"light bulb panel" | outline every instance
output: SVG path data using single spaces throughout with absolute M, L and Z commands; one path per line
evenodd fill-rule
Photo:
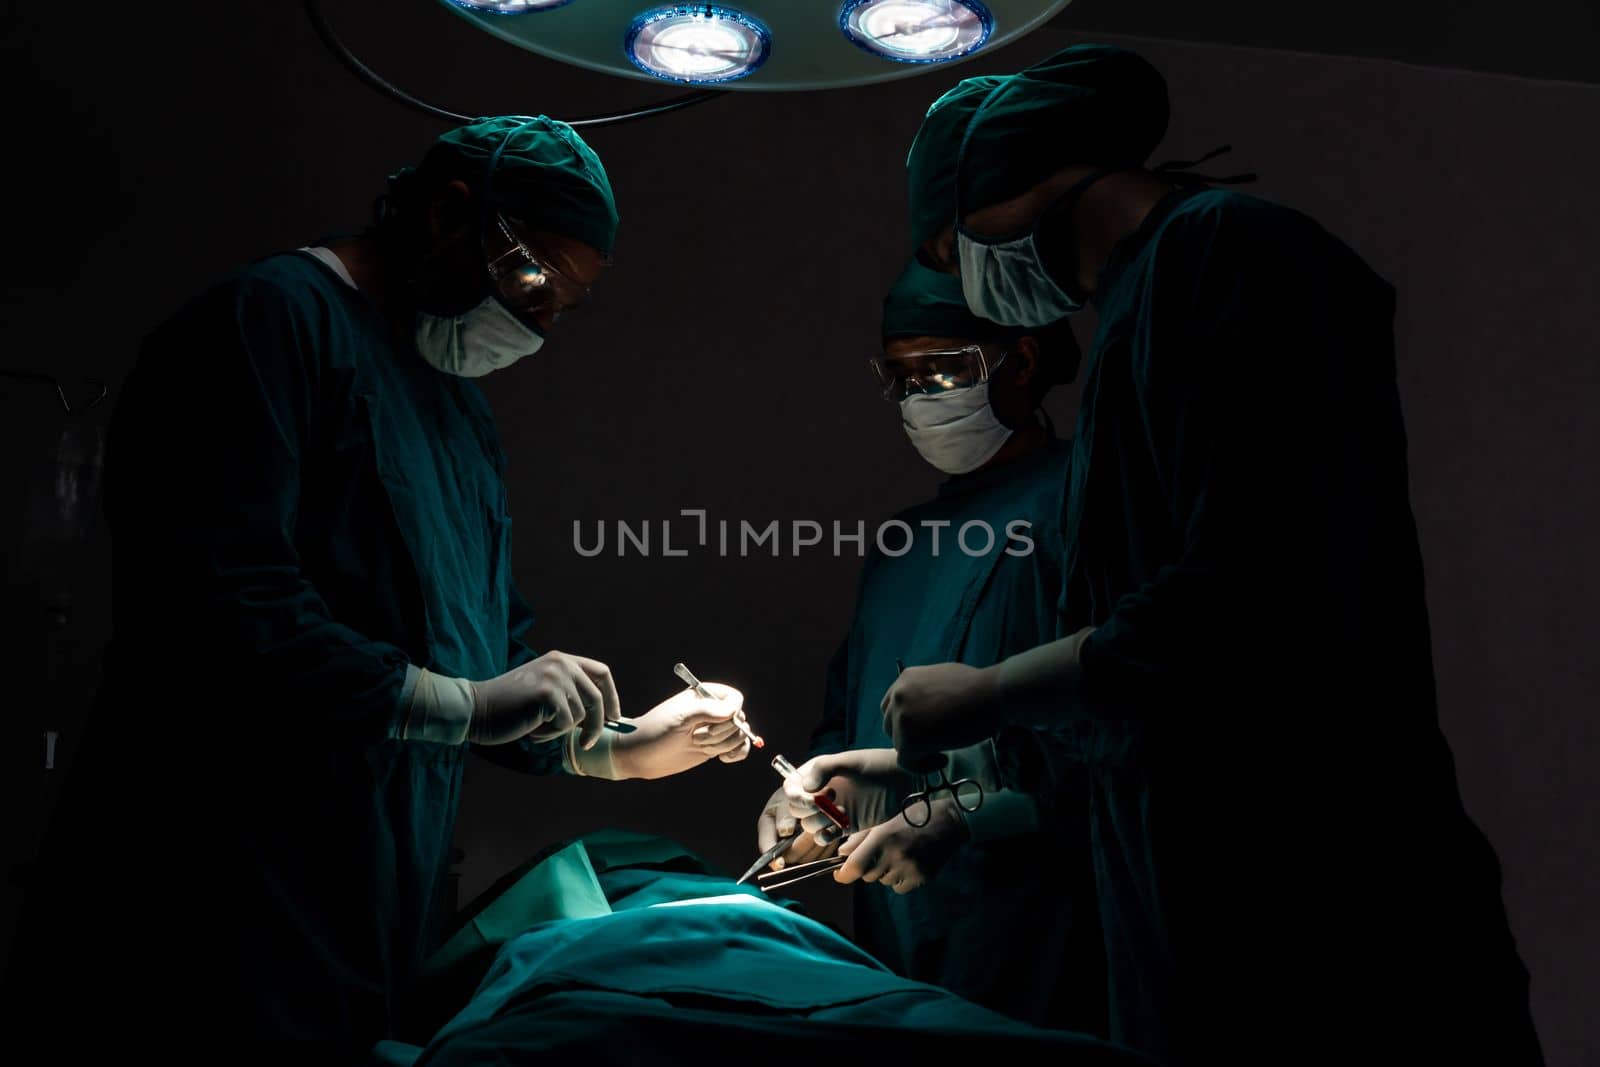
M 994 29 L 994 17 L 979 0 L 848 0 L 840 11 L 839 28 L 851 42 L 873 54 L 895 62 L 922 64 L 950 62 L 974 53 L 986 44 Z
M 771 34 L 761 21 L 733 8 L 709 4 L 677 4 L 650 10 L 636 17 L 630 25 L 623 45 L 633 65 L 655 78 L 692 85 L 716 85 L 746 77 L 762 67 L 771 51 Z
M 550 10 L 564 6 L 574 0 L 448 0 L 448 2 L 468 11 L 494 15 L 517 15 Z
M 703 86 L 738 92 L 805 91 L 884 83 L 960 66 L 1011 44 L 1048 24 L 1069 6 L 1070 0 L 832 0 L 717 0 L 711 3 L 686 3 L 679 0 L 569 0 L 556 6 L 516 8 L 517 0 L 438 0 L 450 10 L 490 34 L 542 56 L 591 71 L 662 85 Z M 684 41 L 655 23 L 709 13 L 720 16 L 721 30 L 701 25 Z M 531 99 L 511 106 L 511 110 L 539 110 Z

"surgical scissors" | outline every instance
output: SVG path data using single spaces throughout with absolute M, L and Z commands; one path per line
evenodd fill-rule
M 908 825 L 918 829 L 928 825 L 932 819 L 932 801 L 939 792 L 949 792 L 960 810 L 969 814 L 974 813 L 981 808 L 985 796 L 981 783 L 971 778 L 962 778 L 951 782 L 946 773 L 942 755 L 939 764 L 931 773 L 921 775 L 922 789 L 907 796 L 902 804 L 901 813 Z M 929 781 L 936 776 L 937 781 Z

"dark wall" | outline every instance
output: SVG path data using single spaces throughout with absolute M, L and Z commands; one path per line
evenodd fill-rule
M 1498 0 L 1347 0 L 1337 4 L 1287 4 L 1269 0 L 1217 0 L 1203 5 L 1179 0 L 1073 0 L 1052 24 L 1076 32 L 1113 33 L 1314 53 L 1388 59 L 1421 65 L 1600 84 L 1600 55 L 1593 45 L 1600 39 L 1600 6 L 1589 0 L 1525 0 L 1512 9 Z
M 1552 1064 L 1576 1065 L 1599 1049 L 1600 953 L 1596 688 L 1596 433 L 1591 409 L 1600 381 L 1594 314 L 1600 223 L 1590 193 L 1600 154 L 1600 90 L 1291 54 L 1134 41 L 1170 78 L 1175 107 L 1169 154 L 1190 157 L 1226 139 L 1239 147 L 1230 165 L 1260 171 L 1259 193 L 1306 209 L 1359 250 L 1400 289 L 1401 383 L 1411 432 L 1413 493 L 1426 553 L 1443 723 L 1456 751 L 1465 801 L 1500 851 L 1513 923 L 1534 977 L 1536 1011 Z M 724 558 L 696 547 L 684 558 L 576 554 L 572 523 L 674 520 L 675 546 L 696 532 L 678 509 L 706 507 L 712 520 L 874 522 L 929 493 L 938 477 L 914 456 L 862 366 L 875 344 L 879 296 L 907 251 L 901 160 L 923 108 L 953 72 L 873 90 L 730 98 L 653 122 L 595 133 L 625 215 L 617 263 L 590 312 L 569 321 L 536 359 L 486 381 L 509 455 L 519 580 L 541 616 L 536 642 L 607 659 L 632 713 L 671 693 L 675 660 L 745 689 L 753 720 L 777 749 L 798 757 L 820 700 L 822 666 L 848 621 L 859 559 L 813 548 L 785 557 Z M 24 109 L 11 118 L 5 363 L 119 380 L 141 334 L 202 285 L 248 258 L 361 224 L 386 172 L 414 158 L 440 128 L 365 91 L 324 55 L 292 5 L 189 5 L 191 17 L 122 4 L 95 18 L 54 5 L 17 6 L 8 15 Z M 46 675 L 31 569 L 21 561 L 21 486 L 41 469 L 59 421 L 44 390 L 0 390 L 8 670 L 7 780 L 20 789 L 7 860 L 25 861 L 60 774 L 40 770 L 41 730 L 63 728 L 68 759 L 107 634 L 103 534 L 87 549 L 59 672 Z M 540 845 L 592 827 L 621 826 L 670 833 L 730 870 L 752 858 L 754 818 L 777 777 L 757 759 L 650 785 L 526 779 L 474 765 L 460 830 L 468 895 Z M 339 20 L 367 58 L 409 87 L 464 109 L 585 113 L 662 94 L 534 60 L 425 4 L 345 3 Z M 1053 29 L 964 71 L 1014 68 L 1070 40 Z M 156 840 L 148 876 L 183 880 L 189 843 Z M 826 885 L 808 894 L 825 916 L 844 921 L 843 895 Z M 1330 671 L 1361 649 L 1358 635 L 1329 653 Z M 1064 433 L 1072 426 L 1070 392 L 1051 406 Z M 1384 736 L 1358 707 L 1343 728 Z

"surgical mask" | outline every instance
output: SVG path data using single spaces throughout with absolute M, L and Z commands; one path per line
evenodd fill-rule
M 965 300 L 973 313 L 1004 326 L 1034 328 L 1046 326 L 1082 309 L 1084 303 L 1061 288 L 1046 269 L 1036 247 L 1037 222 L 1033 230 L 1020 237 L 1007 240 L 992 240 L 974 235 L 958 225 L 956 232 L 960 276 Z M 1098 169 L 1078 181 L 1057 199 L 1047 213 L 1072 210 L 1087 188 L 1111 171 Z
M 1035 236 L 1032 232 L 1019 239 L 998 243 L 982 243 L 962 230 L 957 231 L 957 245 L 963 294 L 970 309 L 974 314 L 1005 326 L 1033 328 L 1043 327 L 1081 309 L 1083 305 L 1061 289 L 1045 269 L 1035 246 Z
M 495 296 L 491 295 L 461 315 L 447 317 L 418 311 L 414 336 L 418 351 L 429 364 L 447 374 L 475 378 L 508 366 L 538 351 L 544 341 L 543 335 L 516 317 Z
M 913 394 L 900 402 L 903 426 L 912 444 L 927 462 L 947 474 L 963 474 L 978 469 L 995 456 L 1013 432 L 996 418 L 989 404 L 988 381 L 970 387 L 937 394 Z

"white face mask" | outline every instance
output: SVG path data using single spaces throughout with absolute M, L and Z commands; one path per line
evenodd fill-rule
M 927 462 L 947 474 L 963 474 L 978 469 L 995 456 L 1013 432 L 995 417 L 988 401 L 988 381 L 973 386 L 938 394 L 914 394 L 901 401 L 902 423 L 910 441 Z
M 415 341 L 419 352 L 427 362 L 442 372 L 463 377 L 476 378 L 508 366 L 538 351 L 544 341 L 543 336 L 507 310 L 495 296 L 491 295 L 459 316 L 440 316 L 418 311 L 415 330 Z
M 1082 309 L 1084 304 L 1059 287 L 1045 267 L 1036 247 L 1037 221 L 1032 231 L 1022 237 L 1006 241 L 988 241 L 973 236 L 958 226 L 956 230 L 957 251 L 963 294 L 971 312 L 1005 326 L 1035 328 L 1046 326 Z M 1072 213 L 1088 188 L 1114 171 L 1099 168 L 1076 181 L 1047 210 Z
M 1082 308 L 1082 303 L 1073 299 L 1058 286 L 1046 270 L 1037 252 L 1034 233 L 1004 243 L 982 243 L 959 229 L 956 234 L 960 274 L 964 296 L 969 308 L 974 314 L 1005 326 L 1035 328 L 1049 325 Z

